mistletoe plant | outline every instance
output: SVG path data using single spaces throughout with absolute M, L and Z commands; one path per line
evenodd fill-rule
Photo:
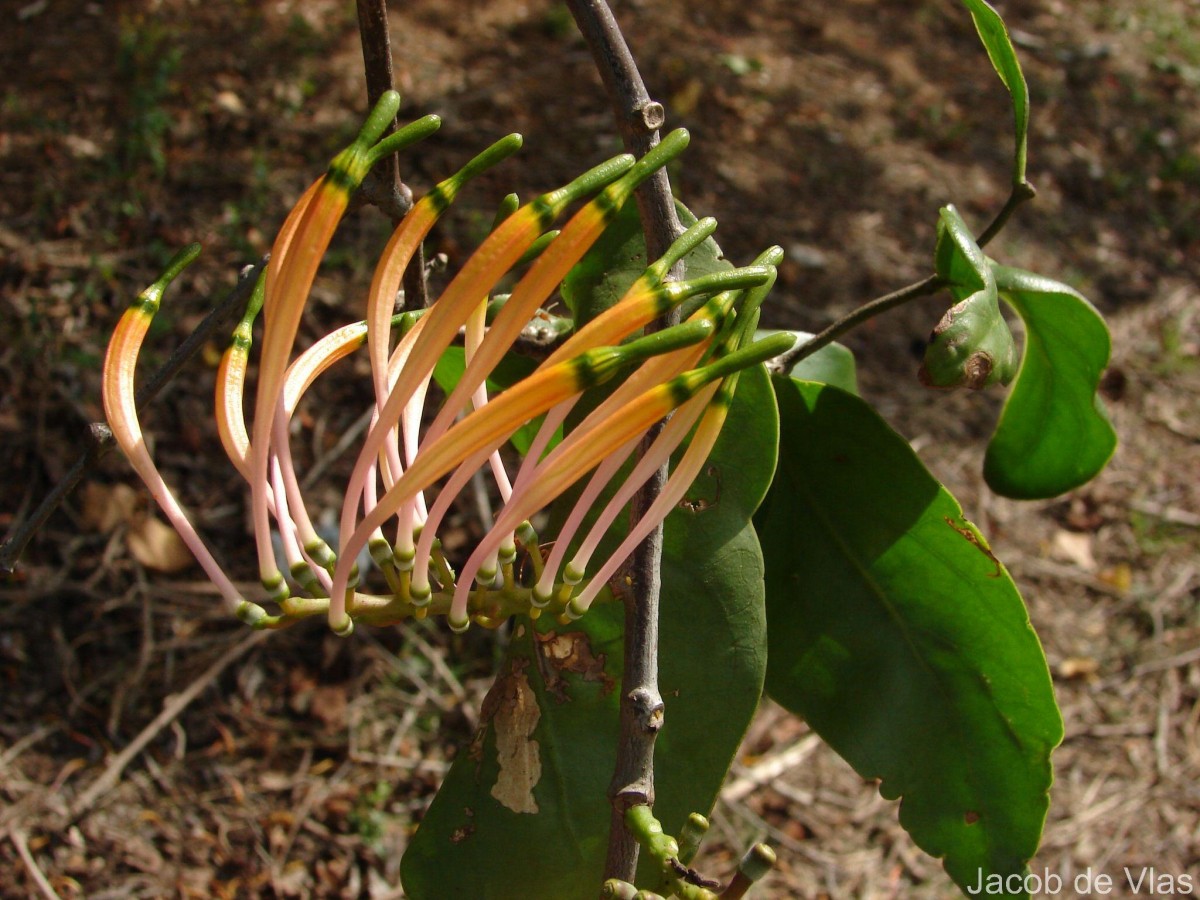
M 983 0 L 963 0 L 1012 101 L 1017 129 L 1011 199 L 978 238 L 952 205 L 940 211 L 931 277 L 866 307 L 814 337 L 756 328 L 783 252 L 773 247 L 742 268 L 726 262 L 712 238 L 716 222 L 696 219 L 653 261 L 631 196 L 687 146 L 688 133 L 675 130 L 639 159 L 620 155 L 524 205 L 505 197 L 491 232 L 429 307 L 395 314 L 400 283 L 430 230 L 471 179 L 516 152 L 520 136 L 503 137 L 411 207 L 383 249 L 359 320 L 294 353 L 298 326 L 321 260 L 353 194 L 376 163 L 438 129 L 433 115 L 386 135 L 400 99 L 384 92 L 356 140 L 302 196 L 288 216 L 216 376 L 216 420 L 223 447 L 251 494 L 262 600 L 247 599 L 217 563 L 153 464 L 138 422 L 133 385 L 138 352 L 166 288 L 200 250 L 189 246 L 131 306 L 114 333 L 104 368 L 104 408 L 119 444 L 237 617 L 255 628 L 277 628 L 320 614 L 339 635 L 412 617 L 443 616 L 451 629 L 511 627 L 510 640 L 473 741 L 457 758 L 403 858 L 404 885 L 411 897 L 561 898 L 603 896 L 739 897 L 770 866 L 770 849 L 754 846 L 725 890 L 690 867 L 729 763 L 764 692 L 801 717 L 886 797 L 901 798 L 900 822 L 963 888 L 983 882 L 1016 897 L 1040 836 L 1051 782 L 1050 754 L 1063 735 L 1044 656 L 1013 582 L 978 530 L 898 434 L 857 395 L 853 357 L 833 340 L 854 324 L 910 298 L 946 289 L 955 301 L 934 330 L 919 377 L 935 388 L 1013 383 L 983 465 L 986 480 L 998 493 L 1021 498 L 1052 497 L 1095 476 L 1116 443 L 1095 393 L 1110 350 L 1105 324 L 1086 300 L 1064 284 L 995 263 L 981 249 L 1032 190 L 1025 177 L 1028 104 L 1025 83 L 1002 20 Z M 306 393 L 329 367 L 365 346 L 371 369 L 370 425 L 344 489 L 336 547 L 316 532 L 289 447 L 292 418 Z M 624 563 L 642 539 L 664 521 L 657 678 L 666 709 L 654 708 L 654 781 L 643 802 L 620 806 L 610 792 L 622 699 L 629 595 L 640 587 Z M 437 539 L 451 506 L 479 471 L 489 473 L 501 507 L 458 572 Z M 637 875 L 616 873 L 606 861 L 610 813 L 643 850 Z M 263 317 L 252 422 L 245 422 L 244 395 L 257 316 Z M 539 362 L 513 352 L 532 328 L 551 335 Z M 620 515 L 666 463 L 671 475 L 651 501 Z M 1002 301 L 1025 322 L 1020 351 L 1001 311 Z M 676 324 L 643 333 L 674 309 Z M 497 284 L 515 271 L 515 286 L 496 296 Z M 365 549 L 378 574 L 358 568 Z M 577 205 L 559 232 L 552 224 Z

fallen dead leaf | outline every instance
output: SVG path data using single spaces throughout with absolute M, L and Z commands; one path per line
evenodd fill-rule
M 1050 555 L 1054 558 L 1074 565 L 1086 572 L 1094 572 L 1098 567 L 1092 551 L 1092 535 L 1068 531 L 1061 529 L 1054 534 L 1050 549 Z
M 1132 569 L 1128 563 L 1120 563 L 1098 573 L 1098 579 L 1123 593 L 1127 593 L 1132 588 Z
M 1093 657 L 1067 657 L 1058 665 L 1058 673 L 1061 678 L 1068 680 L 1090 680 L 1095 678 L 1099 670 L 1099 662 Z
M 130 553 L 137 561 L 147 568 L 166 573 L 178 572 L 194 564 L 194 558 L 184 542 L 175 530 L 160 520 L 151 516 L 147 516 L 131 525 L 126 537 L 126 542 Z
M 88 481 L 81 490 L 82 503 L 81 516 L 82 524 L 86 527 L 102 533 L 110 531 L 119 525 L 131 522 L 134 518 L 139 505 L 138 493 L 128 485 L 120 483 L 111 485 Z
M 345 725 L 348 706 L 347 692 L 344 686 L 338 685 L 317 686 L 312 692 L 309 708 L 309 714 L 320 722 L 327 731 L 336 731 Z

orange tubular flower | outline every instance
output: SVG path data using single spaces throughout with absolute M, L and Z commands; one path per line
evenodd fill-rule
M 467 182 L 520 148 L 519 134 L 499 141 L 416 203 L 384 248 L 368 293 L 364 320 L 338 328 L 292 359 L 298 325 L 322 257 L 356 187 L 377 160 L 437 129 L 437 117 L 426 117 L 379 141 L 400 102 L 393 92 L 383 96 L 355 142 L 305 191 L 280 228 L 267 272 L 257 287 L 217 372 L 216 417 L 222 447 L 250 487 L 260 580 L 281 611 L 273 615 L 244 599 L 217 564 L 155 468 L 142 439 L 132 396 L 137 353 L 165 288 L 199 252 L 190 247 L 132 305 L 113 334 L 105 364 L 104 405 L 118 443 L 237 616 L 257 627 L 275 627 L 323 613 L 336 633 L 349 634 L 356 620 L 382 624 L 409 616 L 445 615 L 456 631 L 475 621 L 492 627 L 514 612 L 536 616 L 547 607 L 564 619 L 584 614 L 639 538 L 663 519 L 700 471 L 721 430 L 740 370 L 786 350 L 787 336 L 751 343 L 758 307 L 774 279 L 777 247 L 754 264 L 679 282 L 664 282 L 667 272 L 714 232 L 714 220 L 699 220 L 636 280 L 620 301 L 566 339 L 532 374 L 492 397 L 486 383 L 528 325 L 642 182 L 687 147 L 687 132 L 675 131 L 641 160 L 621 155 L 523 206 L 509 198 L 491 233 L 429 310 L 392 315 L 402 276 L 420 243 Z M 371 423 L 343 494 L 336 551 L 316 532 L 291 457 L 289 430 L 300 399 L 327 369 L 366 344 L 373 388 Z M 458 494 L 481 469 L 491 473 L 502 505 L 458 576 L 441 551 L 436 530 Z M 583 576 L 604 533 L 634 492 L 692 434 L 661 496 L 589 582 Z M 549 558 L 544 561 L 529 519 L 593 471 Z M 466 365 L 431 422 L 426 415 L 426 391 L 440 358 L 462 333 Z M 546 417 L 513 479 L 498 451 L 518 430 L 543 413 Z M 622 377 L 554 449 L 546 450 L 579 397 Z M 651 448 L 619 486 L 608 489 L 640 437 L 678 408 Z M 490 325 L 485 319 L 488 295 L 508 270 L 533 259 Z M 263 317 L 253 421 L 248 426 L 243 409 L 255 320 Z M 636 339 L 639 329 L 691 297 L 700 303 L 685 323 Z M 385 575 L 387 593 L 365 594 L 355 561 L 365 548 Z M 535 571 L 523 585 L 514 567 L 517 542 L 527 549 Z M 599 517 L 569 556 L 588 510 L 608 495 Z M 570 205 L 590 198 L 557 233 L 546 230 Z M 288 576 L 276 564 L 273 533 L 278 532 Z M 424 492 L 444 479 L 435 503 L 427 505 Z M 382 533 L 395 525 L 395 545 Z

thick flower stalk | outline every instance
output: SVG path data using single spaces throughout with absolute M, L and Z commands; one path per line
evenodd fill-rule
M 301 316 L 320 262 L 352 194 L 375 162 L 437 129 L 437 117 L 426 117 L 380 140 L 400 101 L 385 93 L 356 140 L 302 196 L 277 235 L 270 262 L 221 362 L 216 379 L 216 421 L 222 447 L 250 488 L 260 582 L 276 613 L 246 599 L 218 564 L 155 467 L 142 435 L 133 401 L 137 353 L 166 287 L 200 250 L 193 245 L 173 260 L 164 276 L 136 299 L 114 332 L 104 367 L 104 407 L 118 443 L 235 614 L 256 627 L 276 627 L 323 613 L 336 633 L 348 634 L 357 620 L 379 625 L 411 616 L 444 615 L 456 631 L 476 622 L 492 628 L 514 613 L 577 618 L 599 597 L 639 538 L 665 518 L 700 471 L 720 432 L 741 370 L 785 351 L 787 336 L 753 342 L 760 303 L 774 281 L 777 247 L 753 264 L 678 282 L 664 282 L 667 272 L 714 231 L 715 221 L 700 220 L 644 271 L 618 302 L 568 337 L 531 375 L 495 395 L 487 381 L 531 321 L 643 181 L 687 147 L 687 132 L 675 131 L 641 160 L 621 155 L 523 206 L 506 197 L 492 231 L 430 308 L 396 316 L 393 309 L 404 271 L 432 227 L 470 179 L 517 151 L 522 139 L 512 134 L 493 145 L 415 204 L 386 245 L 367 294 L 364 321 L 347 324 L 294 354 Z M 289 448 L 292 418 L 308 389 L 333 365 L 365 345 L 371 372 L 370 426 L 345 488 L 335 548 L 317 534 Z M 500 505 L 459 575 L 441 549 L 437 532 L 458 495 L 481 470 L 491 476 Z M 663 494 L 610 557 L 592 564 L 605 533 L 649 474 L 684 446 Z M 591 472 L 547 559 L 530 521 Z M 435 411 L 429 402 L 434 369 L 452 343 L 462 339 L 466 368 Z M 503 449 L 517 430 L 543 415 L 545 419 L 514 473 Z M 263 317 L 252 422 L 246 421 L 244 391 L 251 364 L 255 323 Z M 695 308 L 682 324 L 639 338 L 644 325 L 689 299 Z M 623 464 L 646 431 L 675 412 L 647 454 L 623 476 Z M 513 268 L 525 270 L 497 312 L 488 297 Z M 382 574 L 375 593 L 355 562 L 365 549 Z M 577 403 L 593 393 L 564 439 L 552 445 Z M 557 218 L 582 201 L 560 232 L 550 230 Z M 531 565 L 515 565 L 521 548 Z

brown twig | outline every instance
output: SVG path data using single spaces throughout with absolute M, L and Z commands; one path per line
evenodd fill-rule
M 9 837 L 22 860 L 28 872 L 46 900 L 60 900 L 59 896 L 37 864 L 29 848 L 24 834 L 19 829 L 13 828 L 9 830 Z
M 173 721 L 234 662 L 266 638 L 271 633 L 267 631 L 252 631 L 227 650 L 204 672 L 185 689 L 171 696 L 161 712 L 139 733 L 129 745 L 110 761 L 104 772 L 75 800 L 70 809 L 70 818 L 73 822 L 89 811 L 104 794 L 115 786 L 127 766 L 159 732 Z
M 14 528 L 0 547 L 0 573 L 13 571 L 29 542 L 80 481 L 92 471 L 99 460 L 115 443 L 106 423 L 95 422 L 85 425 L 82 437 L 84 450 L 72 466 L 31 514 Z M 236 285 L 209 313 L 188 338 L 183 341 L 160 368 L 149 377 L 137 393 L 136 401 L 139 412 L 154 399 L 164 386 L 174 378 L 182 368 L 212 337 L 218 328 L 225 324 L 235 311 L 244 307 L 267 260 L 265 256 L 260 262 L 243 270 Z
M 362 47 L 369 108 L 373 108 L 379 97 L 394 87 L 394 83 L 386 0 L 357 0 L 357 13 Z M 401 180 L 398 155 L 394 154 L 379 162 L 364 182 L 360 195 L 364 201 L 376 206 L 397 225 L 413 205 L 412 190 Z M 419 245 L 404 274 L 405 310 L 423 309 L 428 303 L 423 245 Z
M 625 601 L 624 666 L 617 759 L 609 792 L 612 807 L 610 832 L 604 879 L 635 880 L 640 845 L 625 825 L 625 812 L 631 805 L 654 805 L 653 755 L 656 737 L 663 724 L 664 705 L 658 686 L 658 643 L 662 528 L 660 524 L 635 550 L 629 567 L 634 587 Z M 662 104 L 652 101 L 615 17 L 604 0 L 568 0 L 568 6 L 590 49 L 610 99 L 626 149 L 641 156 L 656 145 L 665 116 Z M 660 169 L 638 191 L 636 197 L 646 239 L 648 258 L 658 258 L 682 231 L 665 169 Z M 665 466 L 633 498 L 631 516 L 637 522 L 661 491 L 667 475 Z M 644 437 L 638 452 L 641 456 L 657 434 L 656 428 Z

